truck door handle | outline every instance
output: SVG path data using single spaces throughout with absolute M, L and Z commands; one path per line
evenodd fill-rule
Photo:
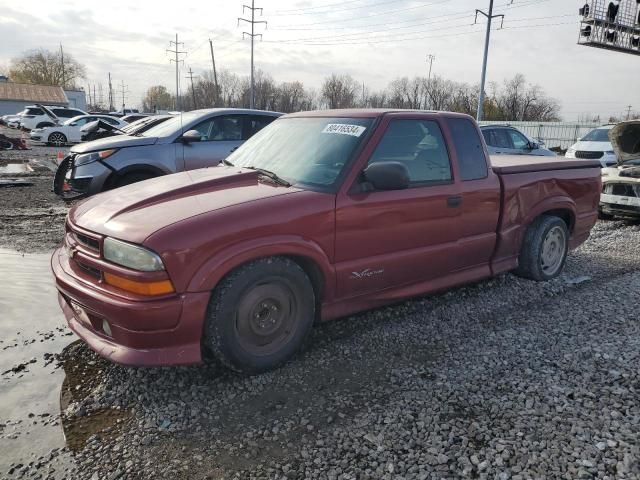
M 460 196 L 451 196 L 447 198 L 447 207 L 450 208 L 459 208 L 462 203 L 462 197 Z

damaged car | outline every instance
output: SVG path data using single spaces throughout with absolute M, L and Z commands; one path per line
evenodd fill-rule
M 610 130 L 609 137 L 618 160 L 616 165 L 602 169 L 602 189 L 599 212 L 601 219 L 610 219 L 614 217 L 629 217 L 640 218 L 640 119 L 621 123 Z

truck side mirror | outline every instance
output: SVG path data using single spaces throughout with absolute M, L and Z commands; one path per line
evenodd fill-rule
M 399 162 L 391 161 L 371 163 L 363 172 L 364 178 L 368 182 L 377 190 L 400 190 L 408 188 L 410 183 L 409 171 L 405 165 Z

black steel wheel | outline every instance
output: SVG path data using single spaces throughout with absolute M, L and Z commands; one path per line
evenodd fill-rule
M 273 257 L 254 261 L 240 267 L 225 278 L 212 293 L 205 327 L 204 346 L 226 365 L 234 370 L 247 373 L 255 373 L 275 368 L 293 356 L 303 343 L 313 324 L 315 312 L 315 296 L 311 282 L 301 267 L 288 258 Z

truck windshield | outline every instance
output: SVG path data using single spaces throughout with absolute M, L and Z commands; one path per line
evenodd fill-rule
M 227 161 L 238 167 L 251 167 L 270 171 L 292 184 L 299 184 L 325 188 L 333 186 L 358 145 L 365 138 L 372 123 L 371 118 L 335 118 L 299 117 L 279 119 L 248 140 L 242 147 L 228 157 Z

